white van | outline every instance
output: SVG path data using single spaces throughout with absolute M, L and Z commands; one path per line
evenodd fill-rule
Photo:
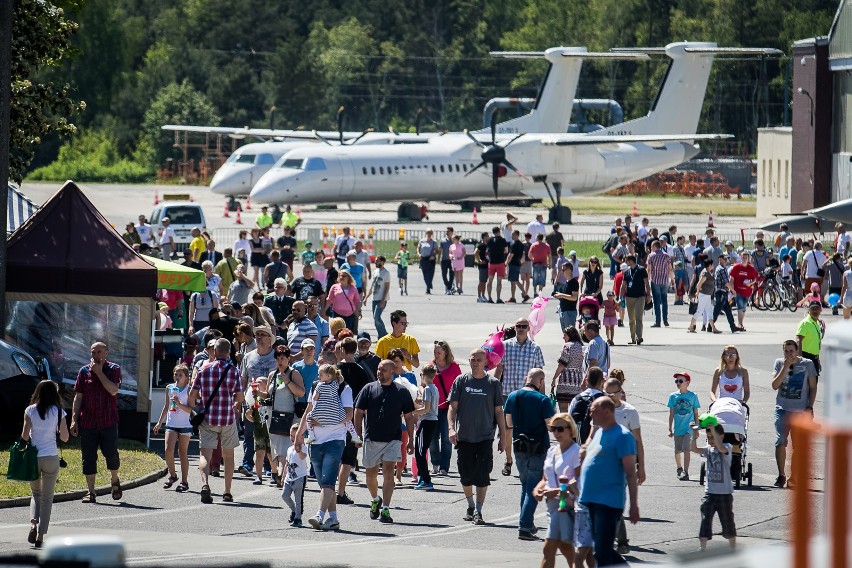
M 176 251 L 180 252 L 187 249 L 192 239 L 191 229 L 198 226 L 202 231 L 206 231 L 206 219 L 202 208 L 199 204 L 191 202 L 174 202 L 166 201 L 154 207 L 149 220 L 153 232 L 159 243 L 159 236 L 162 230 L 162 219 L 168 217 L 170 221 L 170 226 L 175 230 Z

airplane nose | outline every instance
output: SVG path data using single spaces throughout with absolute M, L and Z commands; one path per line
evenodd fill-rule
M 211 180 L 210 187 L 211 192 L 226 195 L 246 195 L 250 189 L 251 169 L 230 167 L 227 165 L 219 169 Z
M 251 199 L 259 203 L 264 203 L 273 204 L 278 202 L 276 194 L 280 193 L 277 186 L 278 178 L 273 172 L 268 172 L 257 181 L 251 191 L 250 195 Z

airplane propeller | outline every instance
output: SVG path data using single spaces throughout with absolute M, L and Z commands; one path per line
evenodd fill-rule
M 356 143 L 367 134 L 373 132 L 374 128 L 369 128 L 362 131 L 360 135 L 353 139 L 348 141 L 344 139 L 343 122 L 345 111 L 345 106 L 340 106 L 337 112 L 337 127 L 339 135 L 339 143 L 341 146 L 352 145 Z M 312 130 L 314 136 L 328 145 L 332 145 L 330 141 L 315 130 Z
M 524 135 L 524 133 L 519 134 L 513 138 L 503 146 L 496 143 L 496 113 L 491 116 L 491 144 L 488 145 L 478 140 L 469 132 L 465 129 L 465 134 L 475 143 L 483 149 L 481 156 L 481 162 L 465 174 L 465 178 L 478 169 L 484 166 L 491 165 L 492 173 L 492 185 L 495 197 L 498 198 L 498 182 L 499 176 L 498 166 L 502 165 L 511 170 L 524 179 L 529 179 L 507 160 L 505 149 L 515 141 Z

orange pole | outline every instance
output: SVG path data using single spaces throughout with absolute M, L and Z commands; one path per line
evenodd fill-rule
M 791 420 L 791 429 L 794 451 L 792 459 L 792 477 L 797 481 L 791 503 L 791 522 L 790 529 L 792 534 L 793 550 L 793 561 L 792 565 L 798 568 L 809 568 L 810 546 L 813 528 L 811 520 L 811 513 L 808 501 L 809 497 L 810 475 L 809 469 L 810 461 L 812 437 L 816 429 L 810 416 L 806 417 L 797 414 Z
M 829 436 L 829 461 L 831 469 L 827 480 L 830 484 L 831 505 L 829 530 L 830 538 L 830 565 L 834 568 L 845 568 L 847 556 L 847 539 L 849 492 L 848 481 L 849 469 L 848 465 L 850 434 L 837 432 Z

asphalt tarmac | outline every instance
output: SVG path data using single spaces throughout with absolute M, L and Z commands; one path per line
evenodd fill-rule
M 199 497 L 200 480 L 195 469 L 190 472 L 190 493 L 181 494 L 163 490 L 160 482 L 126 492 L 120 504 L 103 497 L 94 506 L 74 502 L 55 504 L 49 537 L 77 534 L 113 534 L 125 539 L 129 564 L 148 566 L 210 565 L 219 566 L 269 561 L 276 566 L 451 566 L 538 565 L 542 544 L 517 540 L 519 485 L 518 478 L 499 475 L 504 459 L 496 456 L 492 482 L 483 513 L 487 526 L 476 527 L 462 520 L 466 505 L 456 473 L 455 456 L 450 477 L 435 477 L 435 492 L 414 491 L 408 483 L 396 491 L 392 505 L 394 525 L 384 525 L 369 519 L 363 471 L 358 474 L 361 484 L 347 488 L 356 505 L 339 507 L 341 531 L 329 533 L 287 526 L 288 511 L 274 488 L 251 485 L 251 479 L 235 475 L 233 504 L 221 503 L 222 479 L 212 479 L 214 505 L 201 505 Z M 687 334 L 687 306 L 670 307 L 670 328 L 649 329 L 652 317 L 646 312 L 645 344 L 630 347 L 627 328 L 617 328 L 612 364 L 625 370 L 628 401 L 640 411 L 646 455 L 647 482 L 639 489 L 640 524 L 629 527 L 631 564 L 681 562 L 681 556 L 698 548 L 699 507 L 704 488 L 698 484 L 699 459 L 693 459 L 688 482 L 677 481 L 671 440 L 667 437 L 667 397 L 675 388 L 672 373 L 684 369 L 693 376 L 692 387 L 706 409 L 710 380 L 725 344 L 736 343 L 751 377 L 748 459 L 753 465 L 755 487 L 738 489 L 733 500 L 740 545 L 745 550 L 789 541 L 790 490 L 771 487 L 775 477 L 773 413 L 775 394 L 770 386 L 773 361 L 781 354 L 781 342 L 794 336 L 796 325 L 805 313 L 747 312 L 745 334 Z M 529 305 L 492 305 L 475 303 L 475 271 L 466 270 L 466 296 L 427 295 L 419 270 L 409 270 L 410 296 L 400 296 L 394 280 L 387 312 L 403 308 L 424 353 L 429 354 L 434 340 L 447 340 L 461 363 L 495 329 L 529 313 Z M 0 553 L 27 551 L 28 512 L 26 508 L 0 509 Z M 535 338 L 543 349 L 548 377 L 552 376 L 562 343 L 555 303 L 548 304 L 545 328 Z M 822 526 L 823 445 L 816 444 L 813 459 L 812 517 Z M 311 483 L 305 495 L 306 519 L 318 506 L 316 485 Z M 102 196 L 95 203 L 109 213 L 122 206 Z M 728 544 L 717 535 L 708 548 L 724 550 Z M 543 506 L 535 516 L 538 527 L 548 526 Z M 375 334 L 372 320 L 365 314 L 361 327 Z M 823 392 L 817 396 L 816 416 L 822 415 Z M 829 323 L 842 319 L 828 315 Z

